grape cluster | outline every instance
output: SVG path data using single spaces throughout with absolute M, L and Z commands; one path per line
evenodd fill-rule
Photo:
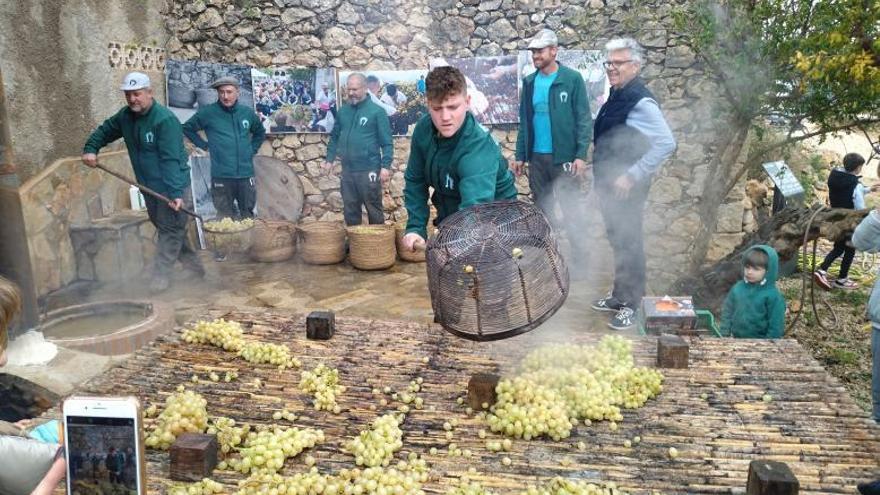
M 247 361 L 256 364 L 267 363 L 277 366 L 282 370 L 289 367 L 299 367 L 299 361 L 291 356 L 289 348 L 285 345 L 257 342 L 246 342 L 237 354 Z
M 227 351 L 236 352 L 240 351 L 245 343 L 243 336 L 243 330 L 240 324 L 235 321 L 228 321 L 222 318 L 211 321 L 207 321 L 201 320 L 196 323 L 193 328 L 185 330 L 182 335 L 183 340 L 188 343 L 207 344 L 222 348 Z
M 324 431 L 314 429 L 284 428 L 277 427 L 249 433 L 243 445 L 239 450 L 241 458 L 233 458 L 228 461 L 228 466 L 235 470 L 246 474 L 250 472 L 273 474 L 282 468 L 287 458 L 294 457 L 304 450 L 324 441 Z
M 254 220 L 251 218 L 247 218 L 237 221 L 227 217 L 220 220 L 215 220 L 204 222 L 204 228 L 209 231 L 215 232 L 232 233 L 246 230 L 254 226 Z
M 222 454 L 228 454 L 244 441 L 250 431 L 250 425 L 246 424 L 238 426 L 234 419 L 225 417 L 217 417 L 212 419 L 208 426 L 207 433 L 217 435 L 218 443 Z
M 198 482 L 187 484 L 178 484 L 169 488 L 167 492 L 168 495 L 209 495 L 222 493 L 224 490 L 223 485 L 208 478 L 205 478 Z
M 593 420 L 622 421 L 621 408 L 631 409 L 640 407 L 662 390 L 662 375 L 654 369 L 634 367 L 630 341 L 618 336 L 605 336 L 597 346 L 548 345 L 531 352 L 522 362 L 520 375 L 501 380 L 496 388 L 498 399 L 486 419 L 492 431 L 527 440 L 545 435 L 557 440 L 567 438 L 580 418 L 587 423 Z
M 314 406 L 316 410 L 332 410 L 337 414 L 340 408 L 336 405 L 336 396 L 345 392 L 345 387 L 339 384 L 339 374 L 337 369 L 328 367 L 321 363 L 312 371 L 305 370 L 301 372 L 300 386 L 301 390 L 314 395 Z
M 159 414 L 154 428 L 147 437 L 145 442 L 148 447 L 164 450 L 168 449 L 180 434 L 186 432 L 203 433 L 207 427 L 208 417 L 206 409 L 207 401 L 198 393 L 191 391 L 184 391 L 172 394 L 166 400 L 165 409 Z
M 386 414 L 373 421 L 371 429 L 361 431 L 359 435 L 346 444 L 346 449 L 355 456 L 355 461 L 358 466 L 366 466 L 370 467 L 381 466 L 388 466 L 393 458 L 394 453 L 402 448 L 402 432 L 400 425 L 404 415 Z
M 526 491 L 521 492 L 521 495 L 626 495 L 626 493 L 617 488 L 614 483 L 599 485 L 581 480 L 576 480 L 566 479 L 559 477 L 555 477 L 547 483 L 538 487 L 533 486 L 529 486 Z
M 258 473 L 239 483 L 239 489 L 236 495 L 247 495 L 267 493 L 320 495 L 365 494 L 424 495 L 422 484 L 427 481 L 429 470 L 424 460 L 418 459 L 401 461 L 393 468 L 374 467 L 363 469 L 342 470 L 336 475 L 320 474 L 314 466 L 307 472 L 285 477 L 278 474 Z

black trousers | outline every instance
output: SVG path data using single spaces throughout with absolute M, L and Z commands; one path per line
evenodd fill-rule
M 820 266 L 820 270 L 827 271 L 833 262 L 839 257 L 843 255 L 841 262 L 840 271 L 838 277 L 840 279 L 844 279 L 848 277 L 848 273 L 856 252 L 855 248 L 847 245 L 849 241 L 849 235 L 844 238 L 839 240 L 834 243 L 832 251 L 828 253 L 824 260 Z
M 529 162 L 528 177 L 533 200 L 544 213 L 554 228 L 565 230 L 572 249 L 571 267 L 584 264 L 589 254 L 586 249 L 589 230 L 585 222 L 588 217 L 586 205 L 586 195 L 580 188 L 580 180 L 574 176 L 560 164 L 553 164 L 552 154 L 533 153 Z M 558 202 L 564 220 L 556 219 L 555 206 Z
M 625 199 L 618 199 L 614 196 L 613 181 L 598 181 L 595 186 L 599 201 L 599 205 L 609 242 L 613 252 L 615 269 L 612 296 L 622 304 L 632 309 L 638 309 L 646 289 L 646 264 L 643 237 L 643 219 L 644 207 L 650 186 L 650 181 L 636 184 Z
M 180 260 L 184 263 L 201 266 L 201 263 L 186 234 L 186 229 L 188 217 L 184 212 L 173 210 L 164 203 L 150 196 L 145 196 L 145 202 L 149 218 L 157 230 L 158 238 L 156 253 L 154 263 L 154 276 L 161 276 L 168 277 L 176 261 Z
M 346 225 L 360 225 L 362 221 L 362 206 L 366 207 L 369 224 L 383 224 L 385 219 L 382 203 L 382 185 L 379 175 L 379 170 L 371 171 L 349 171 L 343 170 L 341 180 L 341 193 L 343 200 L 343 212 Z
M 252 218 L 256 200 L 255 178 L 249 178 L 220 178 L 212 179 L 211 192 L 214 206 L 217 211 L 217 218 L 224 218 L 228 217 L 237 220 L 244 218 Z

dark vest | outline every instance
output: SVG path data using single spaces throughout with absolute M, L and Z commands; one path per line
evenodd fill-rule
M 831 207 L 836 208 L 841 208 L 854 209 L 853 193 L 859 182 L 859 176 L 854 175 L 841 170 L 834 169 L 830 174 L 827 182 L 829 190 L 829 199 Z
M 609 98 L 601 108 L 593 125 L 594 149 L 594 176 L 597 182 L 611 183 L 643 156 L 651 148 L 648 139 L 640 131 L 626 125 L 627 117 L 636 104 L 645 97 L 656 100 L 639 76 L 620 89 L 612 88 Z

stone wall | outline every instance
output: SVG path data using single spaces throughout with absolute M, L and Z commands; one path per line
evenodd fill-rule
M 3 73 L 11 130 L 13 158 L 22 183 L 60 158 L 78 156 L 90 131 L 124 104 L 119 85 L 124 73 L 131 70 L 143 70 L 156 80 L 159 97 L 164 101 L 164 62 L 167 33 L 163 24 L 165 0 L 35 0 L 23 1 L 5 0 L 0 3 L 3 14 L 0 18 L 0 69 Z
M 355 69 L 425 68 L 429 57 L 441 55 L 463 57 L 512 53 L 525 48 L 530 37 L 544 26 L 556 30 L 563 48 L 600 49 L 610 37 L 633 36 L 648 49 L 648 61 L 643 74 L 661 104 L 680 146 L 672 160 L 666 164 L 652 188 L 646 216 L 647 248 L 651 278 L 656 288 L 686 270 L 694 236 L 700 225 L 699 206 L 701 201 L 720 201 L 702 195 L 712 157 L 713 146 L 725 127 L 716 97 L 718 88 L 690 48 L 680 42 L 671 25 L 676 2 L 611 0 L 570 1 L 502 0 L 381 0 L 196 0 L 192 2 L 175 1 L 170 6 L 167 22 L 170 38 L 167 47 L 169 57 L 265 66 L 294 64 Z M 306 135 L 269 138 L 261 152 L 287 161 L 300 175 L 307 195 L 305 218 L 341 219 L 338 168 L 331 177 L 321 173 L 318 165 L 324 155 L 326 136 Z M 742 237 L 742 196 L 735 195 L 725 200 L 712 253 L 715 257 Z M 386 211 L 395 221 L 405 214 L 401 206 L 402 173 L 409 143 L 408 138 L 396 138 L 393 180 L 385 198 Z M 508 156 L 512 156 L 517 126 L 492 129 Z M 524 178 L 519 184 L 522 193 L 528 192 Z
M 43 296 L 68 284 L 77 279 L 77 261 L 70 234 L 71 227 L 91 225 L 94 221 L 129 208 L 129 186 L 99 170 L 85 167 L 78 157 L 57 161 L 24 184 L 18 191 L 22 207 L 35 288 L 38 296 Z M 131 176 L 131 166 L 126 152 L 113 152 L 100 155 L 102 163 L 110 169 Z M 83 278 L 94 279 L 95 273 L 82 273 Z M 152 230 L 143 234 L 152 240 Z M 142 257 L 149 259 L 151 253 L 144 253 Z

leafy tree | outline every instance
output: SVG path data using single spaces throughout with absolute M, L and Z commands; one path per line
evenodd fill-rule
M 860 130 L 871 140 L 880 117 L 880 0 L 695 0 L 676 11 L 676 28 L 711 70 L 720 85 L 728 125 L 705 185 L 705 198 L 724 198 L 745 173 L 800 141 L 841 131 Z M 702 228 L 697 237 L 693 269 L 702 264 L 715 227 L 719 203 L 717 199 L 701 205 Z M 764 124 L 769 116 L 781 117 L 786 124 L 785 133 L 768 133 Z

